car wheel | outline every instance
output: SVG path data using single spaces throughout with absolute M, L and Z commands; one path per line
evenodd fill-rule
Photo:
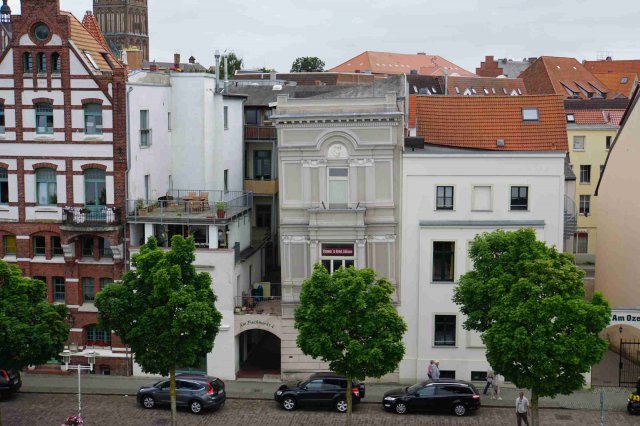
M 192 414 L 199 414 L 203 411 L 202 410 L 203 407 L 201 402 L 197 400 L 192 400 L 189 404 L 189 408 Z
M 148 396 L 144 396 L 142 400 L 142 405 L 145 407 L 143 408 L 151 409 L 155 407 L 155 399 L 152 397 L 154 396 L 146 395 Z
M 458 416 L 465 416 L 467 413 L 467 409 L 465 405 L 461 403 L 458 403 L 454 405 L 453 410 L 454 414 Z
M 395 405 L 394 409 L 397 414 L 404 414 L 406 413 L 408 408 L 406 404 L 403 402 L 399 402 Z
M 282 406 L 284 410 L 288 411 L 292 411 L 296 408 L 297 404 L 296 400 L 292 397 L 285 397 L 282 402 Z
M 334 405 L 337 411 L 341 413 L 345 413 L 347 410 L 347 403 L 345 399 L 340 398 L 335 401 L 335 405 Z

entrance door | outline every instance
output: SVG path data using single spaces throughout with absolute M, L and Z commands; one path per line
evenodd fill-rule
M 238 340 L 239 347 L 238 349 L 240 370 L 236 373 L 238 378 L 247 378 L 262 379 L 266 375 L 275 375 L 279 376 L 281 371 L 281 340 L 275 335 L 263 330 L 249 330 L 240 334 Z
M 256 227 L 270 228 L 271 224 L 271 209 L 272 209 L 271 205 L 256 205 Z

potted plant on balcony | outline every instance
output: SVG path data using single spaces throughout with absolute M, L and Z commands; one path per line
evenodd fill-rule
M 147 216 L 148 211 L 149 210 L 145 207 L 144 202 L 140 197 L 136 202 L 136 210 L 137 216 Z
M 221 202 L 216 202 L 215 205 L 218 219 L 219 218 L 224 218 L 225 216 L 226 203 L 219 201 Z
M 88 214 L 92 211 L 90 209 L 85 206 L 83 207 L 79 210 L 81 214 Z

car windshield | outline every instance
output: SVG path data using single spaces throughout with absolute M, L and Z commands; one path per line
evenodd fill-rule
M 418 383 L 420 384 L 416 384 L 410 387 L 407 387 L 406 391 L 410 394 L 416 393 L 422 386 L 422 384 Z

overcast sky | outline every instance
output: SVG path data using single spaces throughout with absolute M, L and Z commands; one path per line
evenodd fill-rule
M 317 56 L 324 60 L 327 68 L 337 65 L 366 50 L 414 53 L 421 51 L 441 56 L 473 72 L 485 55 L 518 59 L 539 55 L 572 56 L 579 60 L 596 58 L 601 51 L 609 52 L 617 59 L 640 58 L 640 0 L 381 0 L 149 0 L 150 18 L 151 60 L 170 61 L 176 51 L 186 58 L 193 54 L 203 65 L 212 65 L 214 49 L 234 51 L 244 59 L 245 68 L 266 66 L 281 71 L 288 71 L 294 59 L 300 56 Z M 62 9 L 71 11 L 80 18 L 92 7 L 92 0 L 61 0 Z M 16 13 L 18 0 L 8 0 Z

